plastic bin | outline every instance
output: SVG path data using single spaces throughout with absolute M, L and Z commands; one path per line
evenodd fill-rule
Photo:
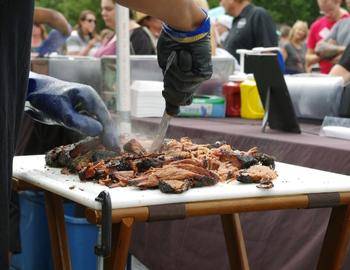
M 180 106 L 180 111 L 179 116 L 186 117 L 221 117 L 221 118 L 225 117 L 225 100 L 224 98 L 219 96 L 214 96 L 204 95 L 202 96 L 194 96 L 192 104 L 187 106 Z
M 239 74 L 235 74 L 230 76 L 229 78 L 229 82 L 225 83 L 222 88 L 223 95 L 225 96 L 226 102 L 226 116 L 231 117 L 240 117 L 241 113 L 241 91 L 240 86 L 243 81 L 246 80 L 246 74 L 240 73 Z
M 264 115 L 264 110 L 259 94 L 255 80 L 251 77 L 249 77 L 244 81 L 240 84 L 241 102 L 241 117 L 247 119 L 262 119 Z
M 94 253 L 94 247 L 97 243 L 98 231 L 97 226 L 89 223 L 87 221 L 85 218 L 77 218 L 69 215 L 65 215 L 65 219 L 69 245 L 72 267 L 73 270 L 78 270 L 82 269 L 87 270 L 95 270 L 97 267 L 97 258 Z
M 22 253 L 13 255 L 11 261 L 11 269 L 16 270 L 48 270 L 53 269 L 52 262 L 50 241 L 47 221 L 44 202 L 44 196 L 42 192 L 23 191 L 19 195 L 19 200 L 21 209 L 20 232 L 22 247 Z
M 21 254 L 12 255 L 10 270 L 49 270 L 53 269 L 50 240 L 45 207 L 45 200 L 43 192 L 25 191 L 19 192 L 19 199 L 21 215 L 20 218 L 20 231 L 22 250 Z M 74 211 L 74 203 L 64 203 L 64 208 L 65 214 L 73 215 Z

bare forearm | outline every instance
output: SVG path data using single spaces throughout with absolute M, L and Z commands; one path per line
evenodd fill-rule
M 323 41 L 318 43 L 315 49 L 316 54 L 322 59 L 331 59 L 343 53 L 346 47 L 336 44 L 336 42 L 332 40 L 328 40 L 330 41 Z
M 37 7 L 39 8 L 35 8 L 34 15 L 34 23 L 43 24 L 47 24 L 51 27 L 57 30 L 61 33 L 66 36 L 69 36 L 70 32 L 70 26 L 65 17 L 59 12 L 51 9 L 43 8 Z
M 191 0 L 117 0 L 118 4 L 128 7 L 132 9 L 140 11 L 158 18 L 177 30 L 190 31 L 196 29 L 201 23 L 204 19 L 205 15 L 201 9 Z

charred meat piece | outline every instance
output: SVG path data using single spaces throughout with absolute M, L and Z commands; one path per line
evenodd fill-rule
M 266 189 L 270 189 L 274 187 L 274 185 L 272 181 L 270 180 L 261 180 L 259 184 L 258 183 L 257 188 Z
M 267 166 L 273 169 L 275 169 L 275 158 L 272 156 L 270 156 L 264 153 L 257 153 L 255 156 L 255 157 L 262 165 Z
M 254 165 L 258 164 L 258 160 L 252 156 L 246 155 L 242 153 L 238 153 L 236 156 L 238 160 L 239 160 L 241 164 L 240 168 L 245 169 L 246 169 Z
M 132 170 L 132 168 L 130 160 L 122 159 L 113 159 L 108 162 L 106 166 L 112 170 L 113 172 L 114 170 L 121 171 L 128 171 Z
M 130 139 L 123 147 L 124 151 L 131 154 L 138 155 L 145 155 L 146 153 L 146 151 L 142 145 L 135 139 Z
M 136 186 L 141 189 L 153 188 L 157 188 L 159 184 L 159 179 L 153 175 L 141 175 L 140 177 L 129 180 L 128 183 L 130 185 Z
M 106 178 L 108 175 L 110 171 L 105 165 L 104 161 L 101 161 L 97 163 L 89 163 L 89 165 L 85 167 L 81 170 L 78 173 L 80 180 L 85 181 L 97 180 L 102 178 Z
M 111 173 L 110 174 L 111 179 L 115 182 L 122 182 L 126 184 L 127 185 L 129 180 L 133 179 L 135 176 L 135 175 L 134 171 L 115 171 Z
M 216 171 L 221 167 L 219 166 L 223 163 L 218 160 L 214 159 L 210 157 L 203 157 L 203 163 L 204 167 L 210 170 L 214 170 Z
M 215 185 L 218 181 L 217 179 L 206 176 L 202 176 L 201 178 L 192 180 L 192 186 L 195 187 L 202 187 Z
M 166 160 L 170 160 L 172 161 L 185 159 L 192 158 L 191 153 L 188 151 L 176 151 L 172 150 L 164 153 L 165 157 Z
M 84 167 L 88 166 L 89 163 L 93 162 L 97 162 L 101 160 L 105 160 L 104 161 L 116 156 L 117 154 L 116 152 L 105 150 L 99 150 L 95 151 L 90 151 L 73 159 L 69 164 L 68 167 L 71 172 L 77 172 L 81 170 Z
M 191 159 L 185 159 L 173 161 L 168 165 L 175 165 L 190 164 L 196 166 L 205 168 L 204 163 L 202 160 L 199 160 L 194 158 Z
M 73 158 L 77 157 L 78 156 L 83 155 L 88 152 L 94 150 L 104 150 L 105 148 L 102 144 L 99 138 L 97 138 L 87 137 L 87 138 L 75 144 L 72 145 L 74 145 L 73 149 L 69 152 L 70 157 Z
M 217 183 L 219 179 L 219 177 L 213 173 L 203 168 L 199 167 L 189 164 L 182 164 L 181 166 L 167 165 L 162 168 L 156 169 L 149 175 L 148 180 L 152 183 L 156 183 L 158 180 L 158 183 L 163 180 L 167 180 L 190 181 L 193 186 L 197 187 L 208 186 L 213 185 Z
M 66 167 L 71 163 L 72 159 L 69 153 L 74 148 L 74 144 L 70 144 L 72 145 L 68 145 L 56 147 L 46 153 L 45 158 L 46 163 L 48 166 L 55 167 Z
M 77 172 L 79 171 L 90 164 L 88 163 L 91 163 L 91 153 L 89 152 L 84 155 L 79 156 L 73 159 L 71 163 L 70 163 L 68 167 L 69 171 L 74 172 L 72 173 Z
M 167 165 L 162 168 L 157 169 L 153 172 L 151 173 L 150 177 L 155 177 L 159 180 L 170 180 L 168 179 L 175 180 L 183 180 L 198 179 L 202 177 L 202 175 L 190 171 L 185 169 L 170 165 Z
M 247 169 L 240 170 L 238 175 L 237 180 L 243 183 L 260 183 L 262 180 L 267 181 L 271 181 L 277 178 L 277 173 L 269 167 L 261 165 L 255 165 Z
M 191 182 L 187 180 L 183 181 L 175 180 L 161 180 L 159 183 L 159 188 L 161 192 L 166 193 L 173 193 L 178 194 L 188 190 L 191 186 Z
M 213 149 L 212 154 L 218 158 L 220 162 L 229 162 L 233 165 L 232 166 L 236 167 L 240 169 L 242 165 L 242 163 L 239 159 L 237 153 L 234 152 L 229 145 L 225 145 L 216 149 Z
M 119 154 L 113 151 L 107 150 L 98 150 L 96 151 L 92 151 L 91 155 L 91 159 L 93 163 L 94 162 L 102 160 L 108 160 L 112 158 L 117 156 Z
M 221 182 L 224 182 L 228 180 L 235 180 L 237 176 L 237 174 L 239 170 L 238 168 L 234 167 L 228 162 L 224 163 L 221 163 L 220 166 L 217 171 L 218 174 Z
M 74 162 L 76 165 L 72 164 L 74 159 L 86 156 L 80 160 L 86 160 L 91 159 L 91 151 L 100 152 L 105 152 L 103 151 L 109 152 L 109 155 L 115 155 L 119 154 L 116 152 L 111 152 L 107 151 L 98 138 L 87 137 L 87 138 L 83 140 L 76 143 L 57 147 L 47 152 L 45 158 L 47 165 L 54 167 L 66 167 L 70 168 L 73 172 L 78 162 L 76 161 Z
M 139 173 L 144 172 L 150 169 L 151 168 L 158 168 L 163 166 L 164 160 L 163 160 L 159 158 L 142 158 L 131 162 L 131 167 L 132 165 L 133 170 Z
M 202 176 L 206 176 L 210 178 L 215 180 L 217 183 L 220 179 L 219 176 L 214 172 L 206 169 L 202 167 L 197 166 L 190 164 L 176 164 L 178 165 L 173 165 L 180 169 L 184 169 Z

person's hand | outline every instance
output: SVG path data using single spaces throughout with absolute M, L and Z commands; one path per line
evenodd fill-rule
M 91 86 L 76 83 L 66 82 L 46 76 L 33 73 L 30 73 L 26 110 L 34 119 L 47 124 L 56 124 L 61 125 L 89 136 L 100 136 L 105 146 L 112 149 L 117 148 L 117 130 L 105 105 L 95 90 Z
M 210 21 L 208 17 L 203 22 L 199 28 L 192 32 L 183 32 L 177 31 L 165 25 L 159 38 L 157 45 L 157 50 L 158 62 L 163 72 L 164 78 L 164 87 L 163 96 L 166 102 L 166 110 L 168 114 L 175 115 L 179 113 L 179 106 L 184 105 L 188 105 L 192 103 L 193 94 L 204 80 L 210 79 L 212 72 L 212 67 L 210 47 Z
M 88 47 L 91 49 L 92 48 L 100 41 L 98 37 L 95 37 L 88 42 Z

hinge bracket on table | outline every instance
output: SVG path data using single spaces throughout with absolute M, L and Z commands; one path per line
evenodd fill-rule
M 101 232 L 101 240 L 100 244 L 95 246 L 95 254 L 98 256 L 108 257 L 111 253 L 111 243 L 112 221 L 112 216 L 111 201 L 110 194 L 106 191 L 102 191 L 95 200 L 101 203 L 102 207 L 102 211 Z
M 340 204 L 340 194 L 337 192 L 331 192 L 329 193 L 319 193 L 309 194 L 307 195 L 309 200 L 308 208 L 323 208 L 339 206 Z

